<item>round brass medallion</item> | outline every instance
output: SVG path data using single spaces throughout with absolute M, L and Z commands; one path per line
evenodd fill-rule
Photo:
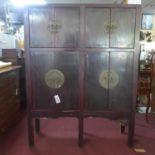
M 119 76 L 116 71 L 112 70 L 104 70 L 106 71 L 102 71 L 99 76 L 99 82 L 102 87 L 106 89 L 112 89 L 116 87 L 119 82 Z
M 53 88 L 51 89 L 56 89 L 61 88 L 64 83 L 64 78 L 65 80 L 64 75 L 61 71 L 56 69 L 51 69 L 53 70 L 49 70 L 46 74 L 45 77 L 45 81 L 48 87 Z

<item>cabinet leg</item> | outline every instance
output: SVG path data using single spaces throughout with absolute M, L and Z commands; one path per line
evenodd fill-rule
M 35 120 L 35 130 L 38 134 L 40 131 L 40 120 L 41 119 L 37 118 Z
M 125 125 L 123 124 L 121 124 L 121 133 L 124 133 L 125 131 Z
M 149 114 L 150 102 L 151 98 L 150 100 L 150 94 L 151 93 L 147 94 L 147 99 L 148 99 L 147 103 L 148 101 L 145 114 L 147 124 L 149 122 L 148 115 Z
M 129 147 L 132 147 L 133 145 L 134 132 L 135 122 L 134 114 L 133 113 L 129 120 L 128 127 L 128 143 Z
M 33 124 L 33 120 L 31 116 L 28 116 L 28 139 L 29 145 L 30 147 L 34 145 L 34 135 Z
M 120 121 L 121 129 L 121 133 L 124 133 L 125 131 L 125 129 L 128 124 L 128 120 L 122 120 Z
M 78 141 L 79 147 L 82 147 L 83 145 L 83 116 L 84 115 L 80 114 L 79 119 L 79 137 Z

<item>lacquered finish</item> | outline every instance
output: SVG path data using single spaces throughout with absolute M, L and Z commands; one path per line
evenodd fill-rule
M 60 7 L 56 8 L 53 7 L 52 9 L 46 8 L 31 8 L 29 12 L 30 12 L 29 21 L 30 19 L 30 47 L 78 47 L 79 45 L 80 24 L 79 22 L 80 16 L 79 8 L 64 8 Z M 37 30 L 38 24 L 41 29 L 42 30 L 38 29 Z
M 80 27 L 80 12 L 79 8 L 56 8 L 55 19 L 59 21 L 60 21 L 60 27 L 61 27 L 56 35 L 56 42 L 55 47 L 79 47 Z
M 54 47 L 54 35 L 56 34 L 52 34 L 50 33 L 50 29 L 49 27 L 51 23 L 52 15 L 54 14 L 53 7 L 52 9 L 42 8 L 31 8 L 29 11 L 29 23 L 30 31 L 29 29 L 30 37 L 30 47 Z M 40 29 L 36 28 L 38 27 L 39 24 Z
M 112 89 L 109 89 L 109 109 L 113 111 L 127 111 L 131 108 L 132 98 L 132 91 L 133 85 L 132 81 L 133 73 L 133 53 L 129 52 L 111 52 L 110 55 L 110 70 L 114 70 L 118 75 L 119 77 L 119 81 L 116 87 Z
M 117 48 L 134 48 L 135 36 L 135 28 L 136 13 L 136 9 L 132 8 L 128 9 L 120 8 L 112 8 L 111 11 L 111 22 L 110 39 L 110 47 Z
M 92 52 L 94 53 L 88 53 L 86 57 L 86 80 L 85 78 L 86 86 L 86 109 L 94 111 L 99 110 L 99 111 L 104 110 L 109 110 L 120 111 L 124 110 L 128 111 L 130 109 L 132 101 L 132 89 L 133 83 L 132 85 L 132 80 L 133 72 L 132 74 L 133 64 L 133 53 L 131 52 L 104 52 L 98 53 Z M 106 75 L 105 76 L 101 78 L 104 78 L 105 82 L 103 81 L 99 82 L 102 73 Z
M 100 84 L 99 81 L 99 77 L 102 71 L 107 70 L 108 70 L 109 53 L 105 52 L 99 53 L 95 53 L 95 51 L 91 53 L 87 53 L 86 58 L 86 69 L 85 73 L 86 73 L 85 79 L 86 93 L 86 109 L 88 110 L 92 110 L 94 111 L 99 110 L 103 110 L 107 109 L 108 105 L 108 90 L 103 88 Z
M 34 52 L 32 58 L 31 56 L 32 66 L 32 72 L 33 92 L 34 92 L 33 97 L 33 107 L 36 109 L 49 109 L 53 111 L 54 110 L 78 110 L 79 94 L 79 85 L 78 81 L 79 73 L 79 53 L 77 52 L 61 52 L 55 53 L 57 52 L 53 52 L 45 53 L 47 52 L 40 53 Z M 56 69 L 62 73 L 64 77 L 64 81 L 63 85 L 59 88 L 53 89 L 55 88 L 50 88 L 46 83 L 45 79 L 47 72 L 52 70 Z M 60 103 L 56 103 L 55 96 L 58 95 L 60 99 Z
M 110 9 L 106 8 L 86 8 L 85 12 L 86 28 L 85 26 L 86 36 L 86 47 L 101 47 L 108 48 L 109 46 L 109 30 L 108 26 L 110 23 Z
M 30 146 L 34 144 L 33 122 L 32 119 L 36 118 L 36 131 L 39 131 L 39 118 L 46 117 L 53 117 L 70 116 L 78 118 L 79 128 L 79 137 L 78 141 L 80 147 L 83 143 L 83 137 L 84 117 L 92 116 L 105 117 L 112 119 L 120 119 L 129 121 L 128 143 L 130 147 L 133 141 L 134 129 L 135 107 L 137 83 L 138 52 L 139 48 L 138 41 L 139 37 L 140 15 L 140 7 L 136 5 L 111 5 L 89 4 L 53 4 L 42 7 L 34 6 L 30 7 L 26 10 L 25 17 L 26 39 L 25 37 L 27 54 L 26 59 L 27 65 L 27 99 L 29 103 L 28 118 L 29 142 Z
M 85 30 L 86 32 L 86 47 L 95 47 L 110 48 L 108 47 L 115 48 L 134 48 L 135 36 L 135 28 L 136 10 L 133 8 L 86 8 L 85 14 L 86 24 Z

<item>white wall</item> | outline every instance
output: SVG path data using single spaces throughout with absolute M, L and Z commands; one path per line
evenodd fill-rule
M 142 8 L 142 12 L 145 13 L 155 13 L 155 0 L 142 0 L 142 4 L 143 4 Z
M 15 39 L 14 35 L 10 35 L 2 33 L 0 33 L 0 58 L 1 56 L 1 49 L 8 48 L 15 48 Z

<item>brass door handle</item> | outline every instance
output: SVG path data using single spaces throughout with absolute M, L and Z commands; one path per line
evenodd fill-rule
M 107 25 L 106 23 L 104 27 L 105 31 L 105 32 L 109 33 L 113 33 L 117 28 L 116 24 L 108 22 Z
M 111 70 L 105 70 L 100 73 L 99 78 L 99 82 L 100 86 L 101 86 L 106 89 L 112 89 L 116 87 L 118 85 L 119 81 L 119 75 L 115 70 L 109 69 Z
M 111 22 L 110 31 L 112 34 L 117 28 L 116 24 L 112 23 Z
M 51 33 L 58 33 L 60 31 L 61 27 L 61 25 L 59 21 L 55 20 L 54 20 L 50 22 L 47 28 L 49 29 L 47 30 Z

